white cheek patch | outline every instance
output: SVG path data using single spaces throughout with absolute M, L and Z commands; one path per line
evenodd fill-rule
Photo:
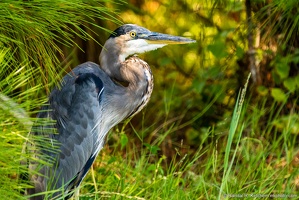
M 159 48 L 163 47 L 167 44 L 151 44 L 146 41 L 147 40 L 141 39 L 137 39 L 135 40 L 131 40 L 127 42 L 125 51 L 123 55 L 123 56 L 128 57 L 130 55 L 147 52 L 150 51 L 155 50 Z

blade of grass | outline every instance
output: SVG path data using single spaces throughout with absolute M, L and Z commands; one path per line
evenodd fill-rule
M 249 74 L 246 82 L 243 89 L 242 89 L 241 93 L 239 93 L 235 106 L 232 119 L 230 126 L 229 135 L 228 134 L 227 144 L 225 149 L 224 166 L 224 171 L 220 188 L 218 198 L 220 200 L 227 185 L 229 175 L 231 171 L 234 160 L 236 154 L 236 150 L 234 153 L 231 159 L 232 160 L 229 160 L 231 153 L 231 149 L 235 134 L 236 134 L 237 128 L 239 124 L 239 121 L 245 98 L 246 91 L 248 86 L 250 75 L 251 74 Z M 239 144 L 244 126 L 243 124 L 240 130 L 237 141 L 236 146 Z

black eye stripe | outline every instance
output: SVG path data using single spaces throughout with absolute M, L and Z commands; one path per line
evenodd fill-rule
M 150 31 L 142 27 L 140 27 L 136 25 L 131 24 L 127 24 L 122 26 L 121 26 L 114 31 L 110 36 L 109 38 L 114 38 L 118 37 L 122 35 L 129 35 L 133 38 L 130 34 L 130 32 L 135 32 L 135 36 L 134 39 L 138 38 L 139 33 L 150 33 Z

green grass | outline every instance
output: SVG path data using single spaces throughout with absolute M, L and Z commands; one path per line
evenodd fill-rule
M 160 154 L 159 148 L 154 151 L 149 148 L 140 148 L 132 144 L 127 146 L 125 150 L 114 151 L 121 145 L 120 141 L 112 147 L 106 146 L 99 156 L 91 172 L 83 183 L 81 190 L 81 199 L 229 199 L 239 196 L 256 199 L 278 196 L 291 197 L 295 198 L 299 186 L 298 182 L 299 178 L 298 163 L 295 162 L 298 149 L 296 141 L 297 136 L 291 133 L 291 127 L 286 127 L 278 131 L 273 125 L 274 118 L 265 119 L 264 129 L 260 129 L 265 115 L 270 116 L 274 114 L 272 110 L 267 110 L 262 103 L 259 107 L 251 107 L 250 103 L 245 97 L 247 83 L 240 95 L 235 107 L 230 125 L 226 132 L 217 133 L 214 128 L 209 130 L 202 144 L 196 152 L 190 151 L 183 155 L 177 153 L 172 159 Z M 275 103 L 272 108 L 279 111 L 279 107 Z M 171 162 L 163 162 L 169 160 Z

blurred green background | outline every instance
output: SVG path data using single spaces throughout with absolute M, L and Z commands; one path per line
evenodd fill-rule
M 172 45 L 139 56 L 150 65 L 154 76 L 154 90 L 148 106 L 127 124 L 119 124 L 110 133 L 108 142 L 94 165 L 94 169 L 87 178 L 83 194 L 101 191 L 110 191 L 95 198 L 129 198 L 162 199 L 182 197 L 188 199 L 226 198 L 217 195 L 224 189 L 226 193 L 263 193 L 268 194 L 295 193 L 299 186 L 298 161 L 299 157 L 298 148 L 299 118 L 298 112 L 299 64 L 299 13 L 297 0 L 282 1 L 252 0 L 239 1 L 227 0 L 183 0 L 173 1 L 165 0 L 97 1 L 72 1 L 56 0 L 51 2 L 43 1 L 0 1 L 0 106 L 1 112 L 0 159 L 2 188 L 0 193 L 6 195 L 10 194 L 19 199 L 18 192 L 26 187 L 18 183 L 18 174 L 25 169 L 19 166 L 23 144 L 27 139 L 28 131 L 41 105 L 46 102 L 51 90 L 67 72 L 81 63 L 88 61 L 99 63 L 99 56 L 102 46 L 112 31 L 122 24 L 131 23 L 145 27 L 153 31 L 193 38 L 197 43 L 185 45 Z M 226 152 L 232 126 L 234 109 L 239 92 L 243 88 L 250 73 L 251 73 L 243 108 L 238 126 L 239 139 L 232 138 L 231 152 Z M 159 173 L 163 176 L 171 175 L 178 178 L 172 187 L 181 189 L 175 192 L 166 187 L 167 193 L 160 192 L 153 179 Z M 232 161 L 232 175 L 225 179 L 225 157 L 228 153 Z M 140 175 L 140 184 L 130 180 Z M 148 193 L 142 189 L 142 183 L 147 183 Z M 137 168 L 139 162 L 143 162 L 143 167 Z M 133 190 L 132 182 L 138 185 Z

